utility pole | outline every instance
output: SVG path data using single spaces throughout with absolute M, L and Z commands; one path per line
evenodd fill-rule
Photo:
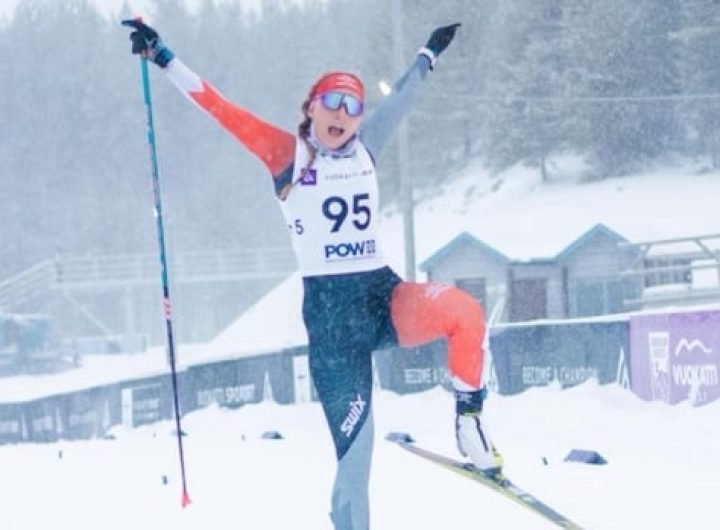
M 415 281 L 415 264 L 416 260 L 415 253 L 413 201 L 413 189 L 408 170 L 408 136 L 406 123 L 404 121 L 399 125 L 398 134 L 398 161 L 400 182 L 401 206 L 403 217 L 405 257 L 405 281 Z M 405 62 L 404 57 L 403 0 L 393 0 L 394 55 L 396 71 L 402 73 Z

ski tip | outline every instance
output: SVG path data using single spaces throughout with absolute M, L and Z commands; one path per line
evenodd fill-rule
M 184 491 L 182 495 L 181 501 L 181 505 L 183 509 L 184 508 L 190 504 L 191 500 L 187 491 Z
M 386 435 L 385 440 L 396 443 L 414 443 L 415 439 L 408 433 L 404 432 L 391 432 Z

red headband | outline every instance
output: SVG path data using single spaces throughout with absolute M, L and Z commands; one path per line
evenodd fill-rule
M 335 91 L 347 93 L 356 97 L 362 101 L 364 100 L 364 89 L 362 81 L 358 77 L 353 74 L 344 72 L 331 72 L 321 77 L 313 86 L 310 93 L 311 98 L 328 92 Z

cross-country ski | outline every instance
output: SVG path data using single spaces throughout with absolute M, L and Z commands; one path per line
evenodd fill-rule
M 581 530 L 581 527 L 543 502 L 534 495 L 520 488 L 508 478 L 503 476 L 494 478 L 489 476 L 476 468 L 472 463 L 460 461 L 426 449 L 416 444 L 408 434 L 401 435 L 396 432 L 393 440 L 400 447 L 411 453 L 470 479 L 493 490 L 550 521 L 561 528 L 576 530 Z

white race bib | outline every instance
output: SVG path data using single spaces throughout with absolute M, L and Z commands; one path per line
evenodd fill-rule
M 332 158 L 318 154 L 312 168 L 301 177 L 301 173 L 307 162 L 308 154 L 304 143 L 300 139 L 297 143 L 294 171 L 292 181 L 296 182 L 285 201 L 280 202 L 291 236 L 302 276 L 311 276 L 341 274 L 378 269 L 386 265 L 381 252 L 378 225 L 379 200 L 378 187 L 374 164 L 368 152 L 359 141 L 354 155 L 344 158 Z

